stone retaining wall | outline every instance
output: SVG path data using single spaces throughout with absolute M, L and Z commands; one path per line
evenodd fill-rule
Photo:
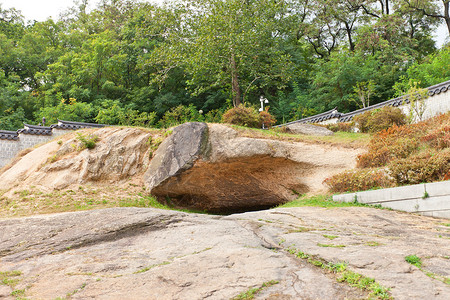
M 367 191 L 336 195 L 332 196 L 334 201 L 345 202 L 351 202 L 355 201 L 366 204 L 377 205 L 402 211 L 418 213 L 422 215 L 445 218 L 450 219 L 450 181 L 427 183 L 393 188 Z

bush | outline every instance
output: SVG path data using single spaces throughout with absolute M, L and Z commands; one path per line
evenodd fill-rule
M 260 117 L 256 109 L 252 107 L 250 107 L 243 105 L 239 105 L 239 106 L 232 108 L 228 110 L 223 114 L 222 121 L 225 123 L 243 126 L 256 128 L 260 128 Z
M 188 106 L 180 105 L 166 112 L 158 123 L 160 127 L 167 128 L 188 122 L 192 122 L 203 121 L 203 116 L 199 112 L 196 107 L 192 104 Z
M 220 123 L 222 119 L 223 115 L 223 111 L 216 109 L 210 111 L 204 115 L 205 122 L 212 123 Z
M 362 168 L 384 166 L 394 159 L 405 158 L 412 153 L 418 150 L 420 143 L 420 133 L 422 129 L 420 125 L 414 124 L 415 125 L 399 126 L 394 125 L 386 130 L 384 130 L 375 134 L 370 142 L 368 152 L 357 157 L 357 167 Z
M 58 120 L 66 120 L 84 122 L 93 122 L 95 117 L 96 110 L 94 106 L 90 103 L 78 102 L 73 97 L 68 100 L 62 99 L 57 106 L 50 106 L 42 107 L 39 111 L 35 113 L 35 117 L 38 123 L 41 121 L 44 116 L 46 119 L 46 124 L 53 124 L 58 122 Z
M 397 185 L 448 180 L 450 179 L 450 112 L 423 122 L 400 126 L 394 125 L 387 129 L 374 134 L 370 142 L 368 152 L 359 156 L 357 160 L 357 167 L 366 169 L 341 173 L 326 180 L 333 191 L 338 192 L 367 189 L 377 186 L 389 185 L 389 181 Z M 370 170 L 375 167 L 384 167 L 388 175 L 384 174 L 385 181 L 382 175 L 377 175 Z
M 344 132 L 353 132 L 353 123 L 351 122 L 340 122 L 333 124 L 329 124 L 325 125 L 326 128 L 334 132 L 339 132 L 337 131 Z
M 94 135 L 90 135 L 86 136 L 81 133 L 77 133 L 77 139 L 81 142 L 81 146 L 80 148 L 81 150 L 87 148 L 87 149 L 91 149 L 95 148 L 96 144 L 99 139 L 98 140 L 98 136 Z
M 450 150 L 448 148 L 442 151 L 430 151 L 418 153 L 407 158 L 397 160 L 388 165 L 389 173 L 395 180 L 399 184 L 414 184 L 444 180 L 445 176 L 450 170 Z
M 360 132 L 368 132 L 372 133 L 387 129 L 394 125 L 394 124 L 398 126 L 406 124 L 406 117 L 400 109 L 389 106 L 384 106 L 386 107 L 365 112 L 365 113 L 355 116 L 353 120 Z
M 324 183 L 330 187 L 330 191 L 339 193 L 346 192 L 350 192 L 359 191 L 377 188 L 383 188 L 390 187 L 394 186 L 394 181 L 388 176 L 384 170 L 376 169 L 362 169 L 356 170 L 346 171 L 333 176 L 324 180 Z
M 269 128 L 273 126 L 276 122 L 276 121 L 275 117 L 268 112 L 268 108 L 267 106 L 265 110 L 260 112 L 259 114 L 260 122 L 260 126 L 261 128 L 264 124 L 264 128 Z
M 429 133 L 422 137 L 422 141 L 428 143 L 431 147 L 439 149 L 449 148 L 450 146 L 450 124 L 443 124 L 438 128 L 437 128 Z
M 117 101 L 106 100 L 105 103 L 109 104 L 106 108 L 100 109 L 95 119 L 97 123 L 114 125 L 131 126 L 135 126 L 148 127 L 153 126 L 155 122 L 157 117 L 155 112 L 140 112 L 136 110 L 129 109 L 125 107 L 121 107 L 119 102 Z

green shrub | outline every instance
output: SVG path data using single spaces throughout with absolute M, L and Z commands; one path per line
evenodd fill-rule
M 160 127 L 167 128 L 188 122 L 200 122 L 204 121 L 204 119 L 197 109 L 192 103 L 188 106 L 180 105 L 166 112 L 158 123 Z
M 47 124 L 51 124 L 56 123 L 60 120 L 66 120 L 84 122 L 92 122 L 94 119 L 96 111 L 95 107 L 91 103 L 78 102 L 75 98 L 70 98 L 67 100 L 63 99 L 55 106 L 48 106 L 42 107 L 39 111 L 35 113 L 35 117 L 38 122 L 40 122 L 44 116 Z
M 445 176 L 450 170 L 450 149 L 446 149 L 442 151 L 428 151 L 419 153 L 403 159 L 395 160 L 388 165 L 389 173 L 395 180 L 399 184 L 415 184 L 425 182 L 430 182 L 443 180 Z
M 353 123 L 351 122 L 340 122 L 338 123 L 325 125 L 326 128 L 334 132 L 339 132 L 337 131 L 344 132 L 353 132 Z
M 90 135 L 86 136 L 81 133 L 77 133 L 77 138 L 81 143 L 81 149 L 86 149 L 84 148 L 91 149 L 95 148 L 96 144 L 99 139 L 98 140 L 98 136 L 94 135 Z
M 394 181 L 388 176 L 384 170 L 374 169 L 362 169 L 356 170 L 346 171 L 333 176 L 324 180 L 324 183 L 330 187 L 330 191 L 338 193 L 359 191 L 377 188 L 385 188 L 394 186 Z
M 239 105 L 239 106 L 232 108 L 228 110 L 223 114 L 222 121 L 225 123 L 243 126 L 256 128 L 260 128 L 260 116 L 255 108 L 243 105 Z
M 400 109 L 389 106 L 384 106 L 386 107 L 365 112 L 365 113 L 355 116 L 353 120 L 357 128 L 362 132 L 368 132 L 372 133 L 381 131 L 390 127 L 394 124 L 398 126 L 406 124 L 406 117 Z
M 219 123 L 222 121 L 223 111 L 221 110 L 215 109 L 210 111 L 204 115 L 204 121 L 210 123 Z

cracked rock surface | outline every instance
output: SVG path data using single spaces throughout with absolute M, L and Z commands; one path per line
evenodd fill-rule
M 0 220 L 0 272 L 20 271 L 16 285 L 0 285 L 0 298 L 13 299 L 12 290 L 24 290 L 24 297 L 31 299 L 53 299 L 58 298 L 89 299 L 228 299 L 270 281 L 279 282 L 257 293 L 255 299 L 365 299 L 369 293 L 336 280 L 337 276 L 289 253 L 287 248 L 294 248 L 330 263 L 346 262 L 350 270 L 374 279 L 388 289 L 395 299 L 450 299 L 450 287 L 440 280 L 450 275 L 450 234 L 444 220 L 370 208 L 336 208 L 330 209 L 306 207 L 302 208 L 284 208 L 224 216 L 204 215 L 154 209 L 132 208 L 118 208 Z M 422 270 L 407 263 L 403 257 L 414 254 L 422 258 L 423 266 Z M 426 270 L 435 274 L 435 278 L 425 275 Z

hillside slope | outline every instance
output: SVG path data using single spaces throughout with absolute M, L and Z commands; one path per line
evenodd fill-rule
M 0 173 L 1 191 L 0 216 L 30 214 L 116 206 L 147 206 L 149 200 L 145 188 L 143 177 L 155 150 L 166 136 L 172 133 L 156 130 L 150 131 L 137 128 L 108 127 L 96 130 L 92 129 L 70 134 L 33 149 L 22 157 L 18 157 L 15 162 Z M 278 180 L 299 182 L 305 187 L 304 191 L 321 192 L 327 188 L 321 182 L 326 178 L 341 171 L 355 166 L 355 159 L 363 150 L 359 148 L 355 149 L 322 142 L 297 142 L 239 137 L 235 131 L 223 125 L 209 125 L 213 134 L 212 142 L 218 145 L 222 151 L 234 153 L 232 159 L 239 156 L 241 173 L 248 168 L 247 178 L 261 178 L 274 184 L 284 184 Z M 282 169 L 277 177 L 273 177 L 275 173 L 270 170 L 278 167 L 279 161 L 291 161 L 290 167 Z M 93 149 L 83 148 L 83 141 L 92 136 L 98 139 Z M 211 168 L 205 173 L 223 171 L 223 167 Z M 266 165 L 270 157 L 277 158 L 273 165 Z

